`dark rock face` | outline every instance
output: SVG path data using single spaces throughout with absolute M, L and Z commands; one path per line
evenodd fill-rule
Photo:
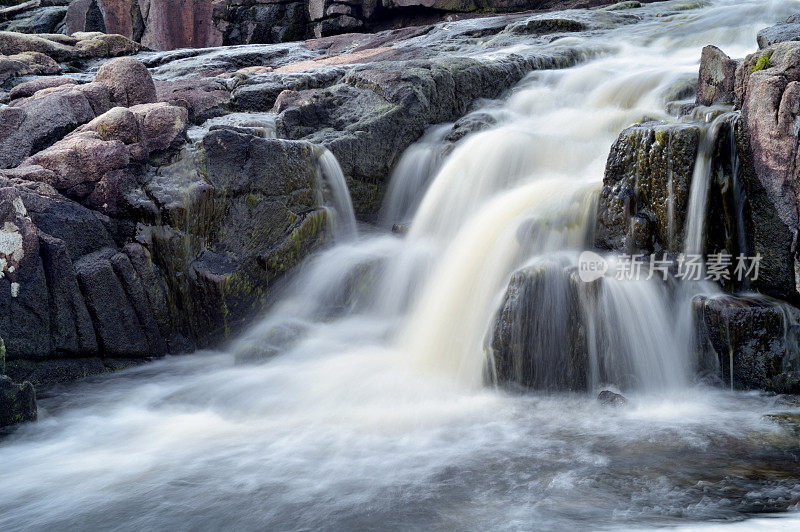
M 586 390 L 590 384 L 586 321 L 580 302 L 581 292 L 584 288 L 580 280 L 557 264 L 543 264 L 517 271 L 511 279 L 496 319 L 491 344 L 497 381 L 518 384 L 535 390 Z
M 800 393 L 800 352 L 798 319 L 800 310 L 780 302 L 761 299 L 756 300 L 731 296 L 712 298 L 698 296 L 692 303 L 698 325 L 698 344 L 705 370 L 721 376 L 722 383 L 738 389 L 761 389 L 784 393 Z
M 0 375 L 0 428 L 20 423 L 35 421 L 37 417 L 36 400 L 34 388 L 30 383 L 18 384 L 14 383 L 10 378 Z
M 650 122 L 626 128 L 611 148 L 599 201 L 595 234 L 595 245 L 602 249 L 647 253 L 666 251 L 676 253 L 682 251 L 690 189 L 702 132 L 700 126 L 688 124 L 669 124 Z

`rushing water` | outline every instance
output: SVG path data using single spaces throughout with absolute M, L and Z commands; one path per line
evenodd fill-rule
M 306 261 L 276 307 L 227 351 L 175 358 L 63 388 L 42 402 L 42 420 L 1 441 L 0 529 L 318 529 L 500 529 L 633 528 L 737 520 L 759 513 L 793 510 L 800 499 L 797 436 L 762 414 L 798 410 L 780 399 L 704 388 L 691 379 L 685 323 L 656 282 L 609 282 L 596 322 L 614 335 L 612 345 L 635 382 L 626 409 L 604 409 L 590 395 L 514 393 L 485 385 L 486 334 L 512 271 L 552 259 L 571 261 L 586 245 L 588 224 L 609 148 L 619 131 L 644 116 L 664 116 L 664 96 L 677 82 L 696 75 L 701 46 L 712 42 L 737 57 L 754 49 L 756 31 L 800 8 L 798 1 L 718 0 L 675 16 L 654 18 L 607 33 L 561 39 L 575 46 L 604 52 L 598 59 L 568 70 L 530 74 L 503 102 L 497 126 L 462 139 L 444 160 L 437 159 L 444 142 L 437 130 L 408 154 L 393 183 L 385 214 L 388 223 L 412 220 L 406 236 L 380 232 L 358 235 L 337 164 L 323 153 L 320 163 L 336 207 L 341 238 L 334 247 Z

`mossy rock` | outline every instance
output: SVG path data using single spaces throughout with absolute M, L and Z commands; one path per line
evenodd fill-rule
M 614 11 L 630 9 L 643 7 L 642 3 L 638 1 L 624 1 L 602 8 L 602 9 L 606 11 Z
M 14 383 L 8 376 L 0 376 L 0 427 L 5 427 L 21 423 L 35 421 L 37 418 L 37 411 L 35 391 L 33 385 L 28 382 L 22 384 Z

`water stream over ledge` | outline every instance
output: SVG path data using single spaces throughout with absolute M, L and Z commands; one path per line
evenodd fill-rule
M 399 203 L 386 209 L 397 221 L 412 220 L 407 236 L 357 231 L 352 219 L 340 220 L 350 235 L 302 265 L 279 303 L 228 350 L 177 357 L 59 389 L 41 403 L 42 420 L 1 441 L 0 529 L 163 529 L 167 530 L 240 529 L 629 529 L 741 520 L 756 514 L 796 510 L 800 496 L 800 448 L 797 435 L 764 414 L 800 411 L 800 406 L 775 397 L 705 388 L 688 375 L 680 322 L 656 286 L 646 282 L 612 284 L 602 318 L 618 332 L 618 351 L 626 353 L 636 377 L 627 408 L 605 409 L 590 394 L 520 394 L 485 384 L 485 338 L 511 273 L 521 267 L 549 260 L 573 261 L 586 244 L 587 226 L 609 149 L 620 130 L 644 116 L 664 117 L 664 94 L 679 81 L 696 74 L 701 45 L 712 43 L 739 57 L 754 48 L 756 31 L 800 8 L 800 1 L 716 1 L 704 7 L 594 35 L 574 37 L 575 45 L 613 51 L 569 70 L 532 73 L 507 96 L 495 127 L 465 137 L 443 161 L 426 158 L 397 176 L 429 188 L 421 199 L 401 183 L 393 183 Z M 321 161 L 339 211 L 347 211 L 348 200 L 332 160 Z M 434 131 L 425 147 L 442 140 Z

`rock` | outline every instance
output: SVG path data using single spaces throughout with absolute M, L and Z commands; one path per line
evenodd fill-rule
M 0 375 L 0 428 L 20 423 L 36 421 L 37 417 L 36 397 L 34 388 L 30 383 L 18 384 L 14 383 L 9 377 Z
M 155 81 L 158 101 L 165 102 L 185 108 L 189 111 L 189 120 L 193 123 L 201 123 L 210 118 L 225 114 L 229 109 L 232 97 L 231 93 L 222 81 L 211 78 L 191 78 L 175 81 Z
M 702 131 L 698 125 L 647 122 L 624 130 L 612 147 L 608 160 L 598 206 L 595 245 L 601 249 L 650 253 L 664 251 L 682 252 L 690 188 Z M 638 219 L 640 224 L 632 224 L 631 219 Z
M 783 42 L 771 46 L 763 51 L 748 56 L 736 71 L 736 97 L 742 111 L 742 131 L 739 137 L 740 153 L 744 154 L 743 165 L 749 189 L 748 194 L 752 193 L 755 211 L 765 222 L 754 226 L 756 242 L 762 242 L 763 251 L 773 250 L 770 260 L 774 266 L 771 271 L 779 272 L 782 297 L 797 299 L 799 294 L 788 278 L 792 276 L 785 269 L 796 270 L 798 262 L 792 251 L 793 247 L 786 242 L 789 234 L 796 234 L 798 227 L 798 205 L 800 201 L 796 187 L 796 162 L 798 155 L 796 123 L 800 114 L 800 42 Z
M 20 84 L 13 88 L 9 95 L 11 100 L 33 96 L 37 92 L 43 89 L 65 85 L 73 85 L 77 82 L 71 78 L 65 77 L 45 77 Z
M 99 351 L 91 318 L 86 307 L 75 276 L 73 264 L 65 242 L 44 233 L 39 232 L 39 246 L 49 293 L 50 323 L 50 351 L 64 355 L 77 356 L 93 355 Z
M 75 263 L 76 275 L 82 291 L 96 331 L 101 353 L 106 356 L 119 357 L 147 357 L 151 355 L 147 336 L 112 265 L 111 259 L 115 256 L 113 250 L 104 250 L 84 257 Z
M 604 390 L 599 393 L 597 400 L 602 406 L 619 408 L 627 405 L 627 399 L 623 396 L 609 390 Z
M 83 92 L 66 87 L 69 90 L 61 90 L 62 86 L 37 92 L 34 96 L 15 107 L 2 107 L 0 111 L 0 168 L 8 168 L 18 165 L 29 155 L 46 148 L 78 126 L 94 118 L 95 114 L 89 101 Z
M 44 75 L 60 73 L 61 69 L 59 65 L 47 55 L 37 52 L 23 52 L 18 54 L 14 54 L 6 56 L 0 55 L 0 85 L 10 79 L 17 77 L 31 75 Z
M 108 85 L 112 102 L 120 106 L 128 107 L 139 104 L 155 103 L 157 99 L 155 86 L 148 70 L 142 63 L 132 58 L 124 57 L 109 61 L 103 64 L 98 71 L 94 81 Z
M 726 295 L 713 298 L 697 295 L 692 303 L 695 315 L 701 371 L 717 376 L 723 386 L 733 385 L 736 389 L 759 389 L 777 391 L 781 393 L 796 393 L 800 390 L 795 377 L 800 369 L 800 357 L 797 347 L 800 336 L 800 310 L 775 300 L 764 298 L 746 298 Z
M 0 24 L 0 30 L 4 30 L 30 34 L 43 34 L 62 33 L 66 15 L 68 9 L 66 5 L 52 5 L 42 7 L 24 12 L 7 22 Z
M 512 275 L 500 308 L 496 317 L 491 342 L 496 377 L 499 382 L 513 383 L 536 390 L 567 390 L 580 391 L 588 389 L 590 383 L 585 322 L 579 301 L 581 286 L 560 264 L 543 263 L 520 270 Z
M 764 49 L 774 44 L 790 41 L 800 41 L 800 14 L 794 14 L 785 21 L 778 24 L 759 31 L 757 38 L 758 45 L 760 49 Z
M 602 9 L 609 11 L 614 11 L 632 9 L 641 7 L 643 6 L 642 2 L 629 0 L 630 1 L 624 1 L 613 4 Z
M 702 53 L 697 95 L 697 104 L 707 106 L 719 104 L 734 104 L 735 74 L 738 63 L 730 58 L 719 49 L 713 46 L 705 46 Z
M 0 31 L 0 48 L 4 54 L 9 55 L 19 54 L 29 52 L 35 52 L 43 54 L 51 58 L 56 61 L 64 61 L 73 58 L 73 49 L 69 46 L 46 38 L 41 36 L 5 31 Z
M 129 168 L 130 163 L 144 163 L 151 156 L 179 146 L 184 140 L 189 115 L 186 109 L 163 103 L 135 105 L 128 109 L 121 107 L 114 108 L 81 127 L 51 147 L 38 153 L 29 159 L 29 163 L 51 170 L 52 176 L 45 176 L 46 182 L 65 194 L 85 203 L 89 207 L 112 216 L 134 215 L 139 209 L 150 210 L 148 206 L 139 204 L 134 189 L 139 185 Z

